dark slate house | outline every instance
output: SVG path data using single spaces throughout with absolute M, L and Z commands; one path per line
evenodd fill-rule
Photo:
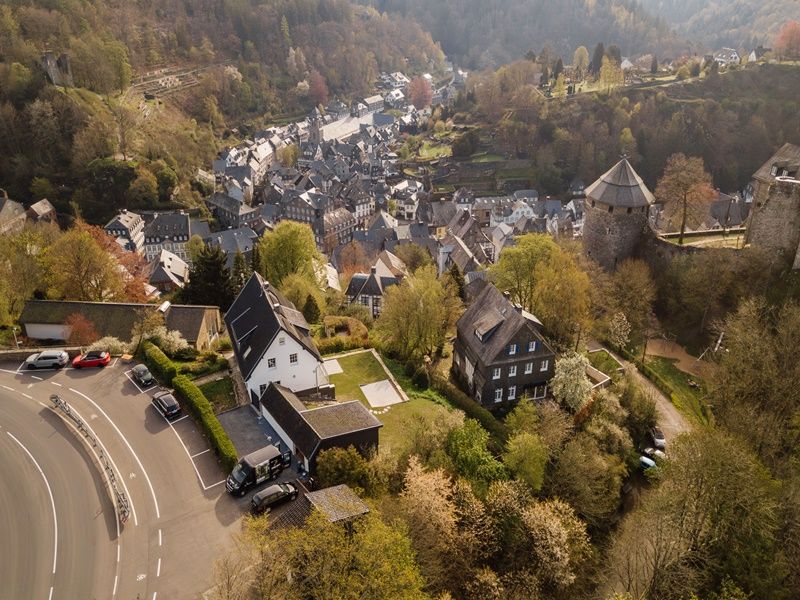
M 316 466 L 316 459 L 320 451 L 332 448 L 346 448 L 353 445 L 364 457 L 377 452 L 379 431 L 382 424 L 359 400 L 329 404 L 315 408 L 308 408 L 290 389 L 272 382 L 267 388 L 260 398 L 260 406 L 262 415 L 272 429 L 278 434 L 283 444 L 289 449 L 308 472 L 313 473 Z
M 357 273 L 353 275 L 345 292 L 348 302 L 361 304 L 369 308 L 373 317 L 377 319 L 382 309 L 383 299 L 386 289 L 391 286 L 399 283 L 398 278 L 387 269 L 381 269 L 380 273 L 377 266 L 373 266 L 370 273 Z
M 233 267 L 234 258 L 237 252 L 241 252 L 248 264 L 250 264 L 253 248 L 258 240 L 258 236 L 253 230 L 248 227 L 242 227 L 237 229 L 228 229 L 215 233 L 204 239 L 205 244 L 211 247 L 219 246 L 227 258 L 227 265 L 229 269 Z
M 544 338 L 542 325 L 536 317 L 514 304 L 494 286 L 489 284 L 480 292 L 475 300 L 457 322 L 457 335 L 453 351 L 453 371 L 470 395 L 480 404 L 491 410 L 513 404 L 526 392 L 535 399 L 545 398 L 547 392 L 547 384 L 554 374 L 555 354 Z

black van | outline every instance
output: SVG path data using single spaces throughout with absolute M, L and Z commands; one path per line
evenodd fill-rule
M 282 471 L 291 464 L 291 452 L 287 451 L 283 453 L 274 445 L 270 445 L 241 458 L 226 480 L 226 488 L 229 493 L 242 496 L 250 489 L 266 481 L 272 480 L 279 476 Z

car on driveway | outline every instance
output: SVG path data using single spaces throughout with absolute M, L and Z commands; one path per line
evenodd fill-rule
M 154 406 L 162 416 L 169 420 L 173 419 L 179 415 L 181 411 L 180 405 L 171 392 L 167 391 L 161 391 L 153 395 L 152 402 Z
M 97 351 L 90 351 L 84 354 L 75 357 L 72 362 L 72 366 L 77 369 L 92 367 L 105 367 L 110 361 L 110 356 L 109 352 L 96 350 Z
M 286 502 L 295 500 L 298 495 L 298 490 L 294 483 L 280 483 L 268 487 L 254 494 L 251 500 L 251 512 L 255 515 L 270 511 L 274 507 Z
M 54 351 L 45 351 L 31 355 L 26 359 L 25 364 L 26 368 L 30 369 L 43 368 L 61 368 L 67 365 L 69 358 L 68 354 L 64 351 L 52 350 Z
M 664 451 L 666 446 L 666 439 L 664 434 L 662 430 L 658 427 L 653 427 L 650 432 L 650 435 L 653 445 L 657 450 Z
M 153 386 L 156 382 L 153 376 L 145 365 L 140 364 L 135 366 L 132 370 L 132 375 L 136 382 L 140 384 L 145 387 Z

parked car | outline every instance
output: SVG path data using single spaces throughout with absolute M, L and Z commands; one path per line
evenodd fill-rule
M 153 395 L 152 402 L 155 407 L 162 416 L 169 420 L 173 419 L 180 414 L 181 410 L 180 405 L 171 392 L 167 391 L 160 391 Z
M 251 512 L 257 515 L 265 512 L 269 512 L 273 507 L 288 501 L 292 501 L 296 499 L 298 495 L 298 488 L 292 483 L 283 483 L 270 486 L 254 494 L 251 500 Z
M 645 455 L 650 458 L 655 460 L 656 458 L 661 459 L 665 459 L 667 454 L 663 451 L 652 447 L 647 447 L 641 452 Z
M 653 427 L 650 432 L 650 436 L 654 447 L 658 450 L 664 451 L 666 446 L 666 439 L 662 431 L 659 427 Z
M 68 364 L 69 356 L 65 351 L 53 350 L 51 351 L 45 351 L 31 355 L 26 359 L 25 364 L 26 368 L 30 369 L 43 368 L 62 368 Z
M 145 365 L 141 364 L 135 366 L 132 370 L 132 376 L 137 382 L 143 386 L 148 387 L 155 384 L 156 382 L 153 376 Z
M 110 354 L 106 351 L 90 351 L 86 353 L 75 357 L 72 362 L 72 366 L 77 369 L 88 367 L 105 367 L 110 361 Z
M 639 459 L 640 466 L 643 470 L 647 470 L 656 467 L 656 462 L 652 459 L 646 456 L 642 455 Z

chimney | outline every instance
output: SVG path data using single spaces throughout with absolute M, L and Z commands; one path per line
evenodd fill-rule
M 376 266 L 372 266 L 371 269 L 371 274 L 375 275 L 376 273 Z
M 503 294 L 504 298 L 508 301 L 510 302 L 510 292 L 508 291 L 504 291 Z

